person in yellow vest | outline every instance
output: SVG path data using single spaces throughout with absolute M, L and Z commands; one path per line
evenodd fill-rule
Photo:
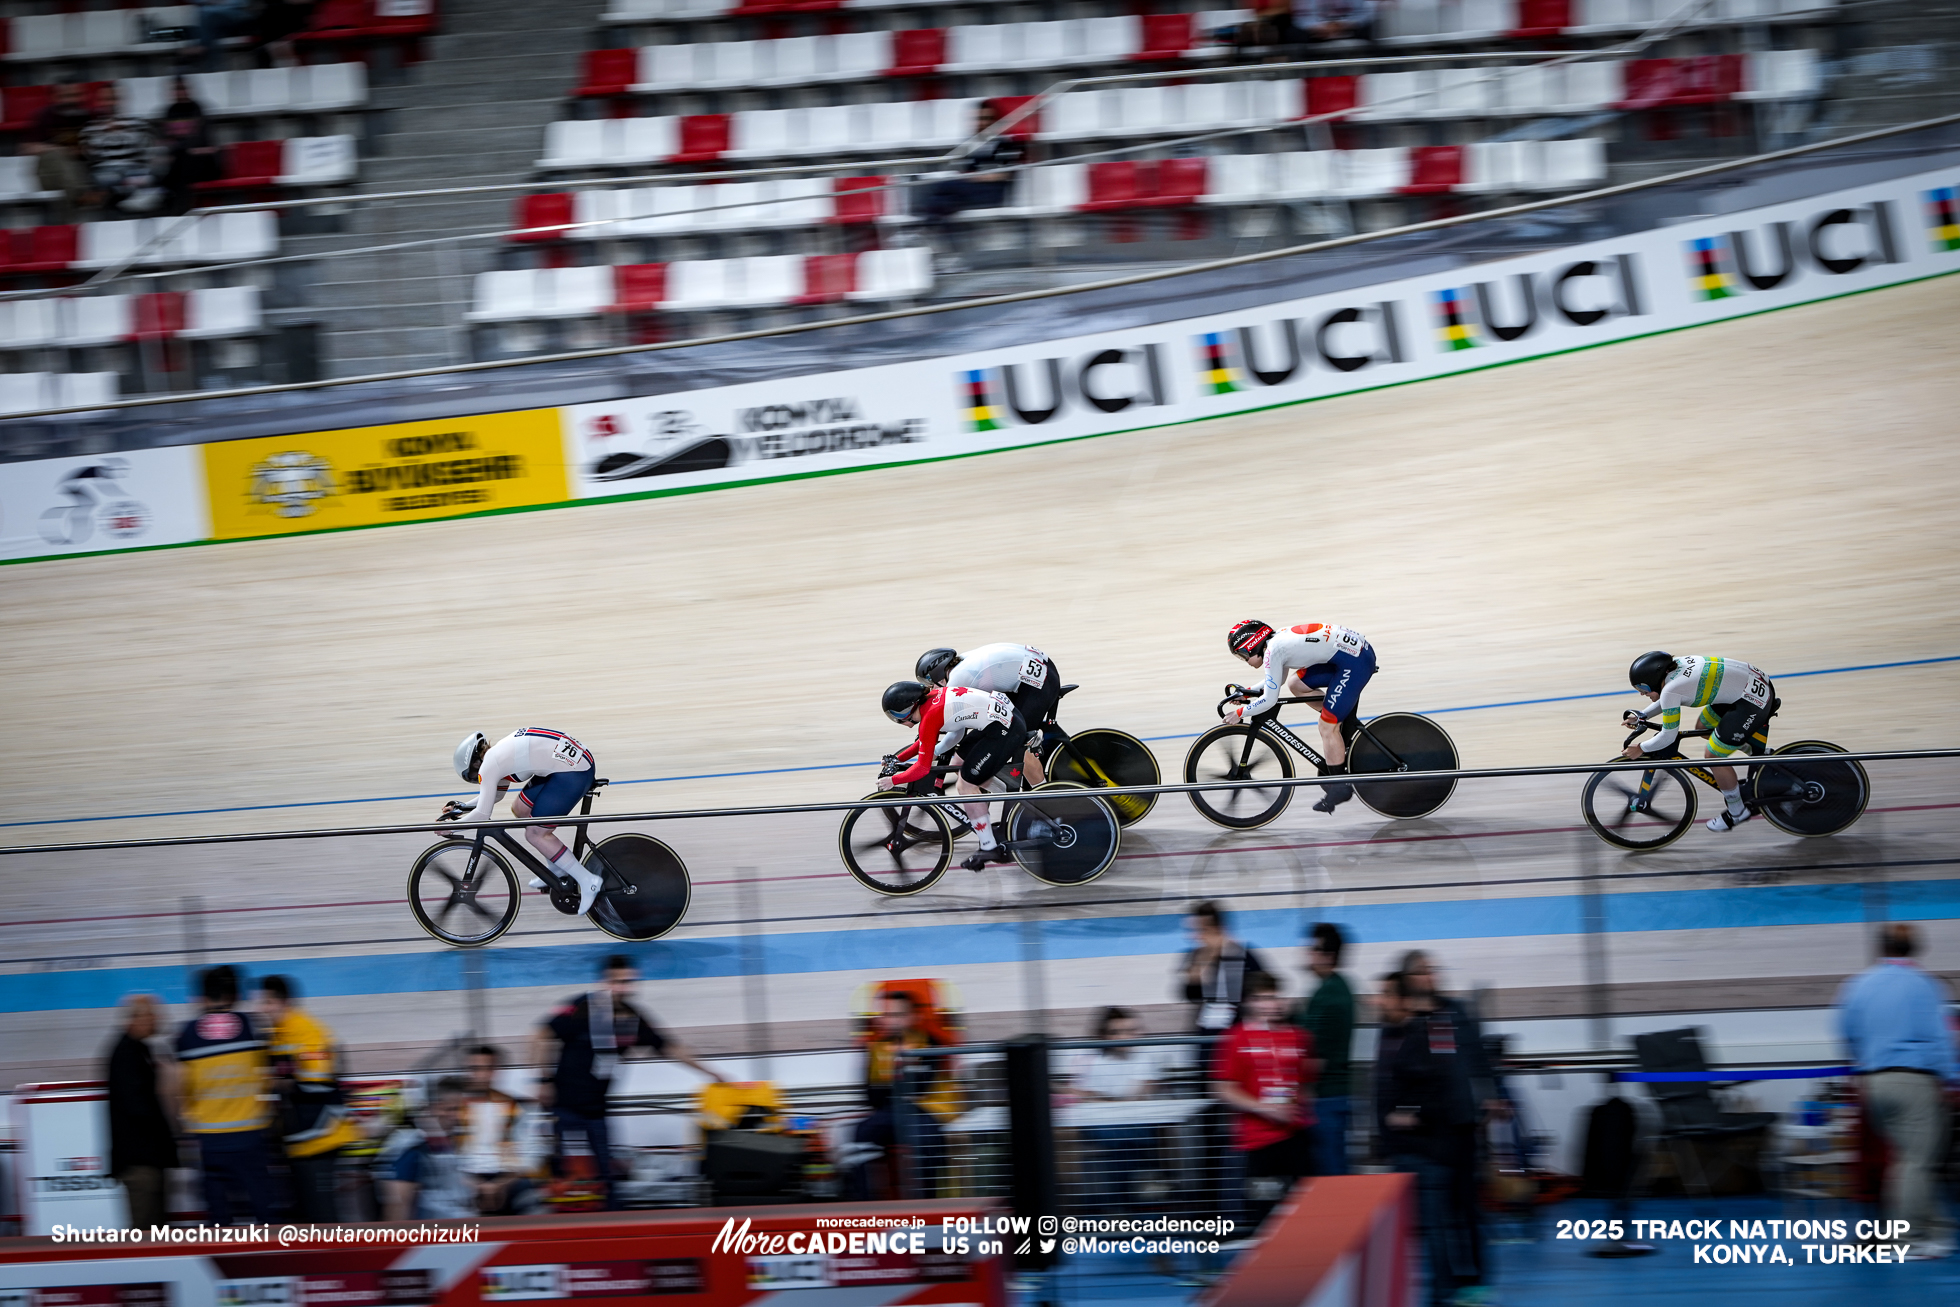
M 270 1056 L 274 1082 L 283 1104 L 282 1121 L 283 1147 L 293 1182 L 294 1216 L 302 1221 L 329 1222 L 340 1220 L 339 1165 L 341 1151 L 362 1136 L 346 1110 L 336 1074 L 336 1055 L 330 1030 L 298 1006 L 297 985 L 288 977 L 273 974 L 260 981 L 260 1010 L 270 1024 Z
M 270 1085 L 266 1045 L 251 1014 L 238 1011 L 238 974 L 233 967 L 220 965 L 206 970 L 201 979 L 203 1013 L 186 1023 L 176 1039 L 176 1055 L 182 1071 L 182 1131 L 198 1143 L 207 1220 L 219 1225 L 231 1225 L 233 1186 L 243 1191 L 251 1219 L 264 1222 L 273 1219 L 275 1201 L 264 1137 L 269 1121 Z

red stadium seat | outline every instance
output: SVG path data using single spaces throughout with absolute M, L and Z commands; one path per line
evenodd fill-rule
M 946 30 L 939 28 L 900 30 L 893 34 L 892 53 L 892 65 L 887 71 L 888 76 L 928 76 L 934 74 L 946 58 Z
M 207 191 L 272 187 L 284 172 L 284 140 L 238 142 L 224 146 L 221 153 L 223 174 L 220 178 L 194 184 L 194 190 Z
M 681 117 L 679 131 L 679 150 L 673 157 L 674 162 L 690 162 L 713 161 L 722 157 L 730 147 L 730 114 L 702 114 Z
M 370 0 L 322 0 L 308 19 L 305 31 L 299 34 L 299 40 L 325 38 L 340 39 L 360 34 L 365 28 L 370 15 Z
M 137 295 L 134 307 L 131 340 L 165 339 L 180 334 L 186 327 L 186 296 L 184 292 L 166 291 Z
M 1014 139 L 1027 140 L 1033 139 L 1040 130 L 1041 114 L 1038 110 L 1019 121 L 1006 134 Z M 1004 117 L 1036 97 L 1032 96 L 996 96 L 987 101 L 998 114 Z
M 1678 61 L 1681 65 L 1677 104 L 1710 104 L 1726 102 L 1744 89 L 1744 54 L 1722 54 L 1686 57 Z
M 638 49 L 627 48 L 586 51 L 583 57 L 581 82 L 573 94 L 578 97 L 614 97 L 626 94 L 638 80 Z
M 1463 151 L 1461 146 L 1426 146 L 1412 148 L 1410 152 L 1410 178 L 1408 184 L 1402 187 L 1400 193 L 1413 195 L 1447 193 L 1461 186 L 1463 181 Z
M 37 116 L 52 100 L 53 90 L 51 86 L 35 86 L 7 87 L 0 91 L 0 102 L 4 107 L 0 112 L 4 119 L 0 124 L 0 131 L 19 132 L 28 130 Z
M 1509 33 L 1512 38 L 1522 39 L 1556 36 L 1572 25 L 1572 0 L 1516 0 L 1515 28 Z
M 1161 160 L 1156 166 L 1157 175 L 1156 196 L 1151 202 L 1160 207 L 1196 204 L 1205 193 L 1207 184 L 1207 161 L 1201 157 Z
M 435 0 L 429 0 L 420 13 L 402 13 L 380 14 L 374 0 L 324 0 L 314 10 L 304 31 L 297 34 L 296 39 L 303 42 L 379 39 L 418 38 L 436 32 L 439 16 Z
M 1142 48 L 1131 55 L 1133 59 L 1155 61 L 1181 59 L 1191 45 L 1193 14 L 1157 14 L 1142 17 L 1143 31 Z
M 857 289 L 856 278 L 857 255 L 845 253 L 806 256 L 804 268 L 805 293 L 795 301 L 801 304 L 809 304 L 839 301 Z
M 615 312 L 633 312 L 657 309 L 666 297 L 666 265 L 661 263 L 615 266 L 613 270 L 615 289 L 614 301 L 610 309 Z
M 834 224 L 865 224 L 874 222 L 886 213 L 889 192 L 881 188 L 887 179 L 881 176 L 833 178 L 833 211 L 829 221 Z
M 1140 165 L 1136 160 L 1100 161 L 1089 165 L 1088 184 L 1088 199 L 1079 207 L 1086 211 L 1117 209 L 1136 207 L 1141 201 L 1138 173 Z
M 1306 116 L 1313 117 L 1349 113 L 1359 105 L 1359 76 L 1323 76 L 1305 79 L 1305 94 Z
M 38 226 L 15 234 L 17 257 L 8 270 L 16 272 L 51 272 L 68 270 L 78 259 L 78 227 L 72 224 Z
M 565 226 L 574 220 L 574 196 L 569 193 L 547 193 L 524 196 L 519 199 L 516 230 L 509 234 L 509 240 L 524 243 L 550 242 L 563 238 Z
M 1625 109 L 1650 108 L 1674 103 L 1678 90 L 1679 77 L 1676 60 L 1668 58 L 1629 60 L 1624 65 L 1624 98 L 1617 107 Z

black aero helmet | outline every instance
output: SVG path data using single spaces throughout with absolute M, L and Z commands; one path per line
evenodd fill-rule
M 1259 654 L 1274 634 L 1273 627 L 1256 619 L 1244 619 L 1233 624 L 1228 633 L 1228 647 L 1233 655 L 1242 658 Z
M 1674 669 L 1676 661 L 1672 655 L 1659 651 L 1650 651 L 1639 656 L 1631 665 L 1629 675 L 1630 683 L 1634 689 L 1644 692 L 1658 693 L 1666 679 Z
M 928 695 L 930 689 L 916 680 L 895 682 L 884 691 L 881 700 L 881 706 L 884 712 L 895 721 L 903 724 L 905 718 L 913 712 Z
M 956 650 L 944 647 L 937 647 L 927 651 L 919 657 L 915 669 L 918 680 L 927 684 L 938 684 L 944 682 L 960 659 Z

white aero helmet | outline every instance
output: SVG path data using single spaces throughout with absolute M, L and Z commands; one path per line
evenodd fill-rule
M 479 731 L 474 731 L 457 746 L 454 755 L 455 770 L 461 779 L 471 784 L 480 784 L 479 765 L 483 754 L 488 748 L 487 738 Z

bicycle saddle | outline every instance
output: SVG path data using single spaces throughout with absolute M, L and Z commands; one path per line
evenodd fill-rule
M 595 794 L 604 788 L 609 782 L 607 778 L 597 778 L 590 784 L 588 792 Z
M 1064 696 L 1079 688 L 1078 684 L 1066 684 L 1061 686 L 1057 698 Z

